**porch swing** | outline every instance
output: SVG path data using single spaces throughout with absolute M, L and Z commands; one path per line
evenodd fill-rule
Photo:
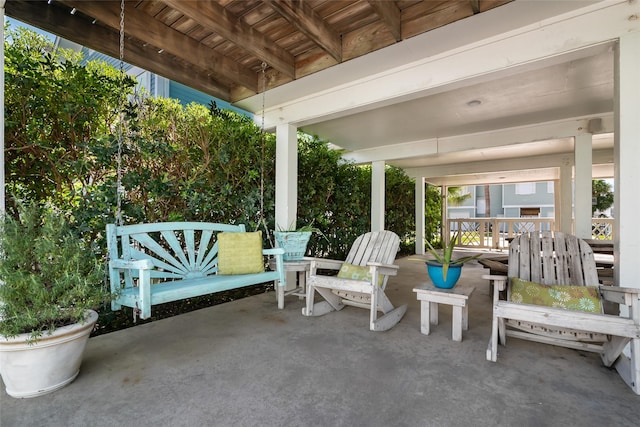
M 284 250 L 280 248 L 262 249 L 262 231 L 247 232 L 244 224 L 227 224 L 203 222 L 166 222 L 125 225 L 122 216 L 122 150 L 124 135 L 123 123 L 124 117 L 121 110 L 118 131 L 117 171 L 116 194 L 117 201 L 115 223 L 107 224 L 106 231 L 110 288 L 113 298 L 111 307 L 115 312 L 124 306 L 132 308 L 134 321 L 139 317 L 145 319 L 151 317 L 151 306 L 273 281 L 279 310 L 284 308 L 284 290 L 286 285 L 283 261 Z M 121 0 L 120 27 L 120 74 L 124 76 L 124 36 L 125 0 Z M 264 166 L 262 164 L 260 222 L 266 227 L 264 217 Z M 264 128 L 265 64 L 262 64 L 263 92 L 262 152 L 264 164 Z M 275 270 L 265 270 L 265 256 L 275 258 L 271 262 Z M 121 87 L 123 97 L 125 88 Z

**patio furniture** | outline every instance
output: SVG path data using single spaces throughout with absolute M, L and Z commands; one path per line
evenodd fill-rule
M 395 308 L 384 292 L 389 277 L 397 274 L 398 266 L 393 264 L 399 248 L 399 238 L 394 232 L 386 231 L 370 232 L 358 237 L 353 244 L 345 260 L 316 259 L 312 261 L 307 282 L 307 297 L 306 306 L 301 310 L 304 316 L 320 316 L 332 311 L 341 310 L 346 305 L 364 308 L 370 310 L 370 330 L 375 331 L 388 330 L 400 321 L 406 311 L 407 304 Z M 337 276 L 320 275 L 319 270 L 338 270 Z M 326 300 L 314 304 L 314 296 L 316 291 Z M 378 319 L 377 311 L 385 314 Z
M 430 283 L 427 283 L 413 289 L 416 294 L 417 298 L 421 303 L 421 333 L 425 335 L 430 335 L 430 324 L 438 325 L 438 304 L 446 304 L 452 306 L 452 341 L 462 341 L 462 330 L 468 330 L 468 299 L 476 287 L 468 284 L 458 285 L 450 289 L 437 288 Z
M 640 394 L 640 306 L 639 299 L 640 289 L 599 285 L 593 252 L 587 243 L 573 236 L 558 232 L 545 231 L 519 235 L 509 246 L 508 276 L 487 275 L 482 277 L 494 281 L 492 333 L 486 353 L 487 359 L 496 362 L 498 353 L 498 339 L 504 346 L 507 336 L 599 353 L 605 366 L 614 365 L 624 380 L 636 394 Z M 620 315 L 603 314 L 602 299 L 620 304 Z M 506 289 L 506 299 L 501 299 L 499 293 Z M 629 354 L 622 352 L 629 343 Z
M 297 281 L 296 286 L 292 289 L 283 291 L 285 296 L 292 295 L 298 296 L 300 300 L 306 297 L 306 282 L 308 273 L 310 269 L 310 265 L 313 259 L 309 257 L 304 257 L 300 260 L 290 261 L 283 261 L 283 267 L 285 272 L 297 272 Z M 272 270 L 276 269 L 277 260 L 274 258 L 270 258 L 269 265 Z
M 151 306 L 164 303 L 273 281 L 279 308 L 284 308 L 284 291 L 286 283 L 283 265 L 283 248 L 262 249 L 262 238 L 260 232 L 246 233 L 244 225 L 190 222 L 168 222 L 118 226 L 108 223 L 106 230 L 109 259 L 108 266 L 111 291 L 114 296 L 111 310 L 118 311 L 124 305 L 133 308 L 134 318 L 139 314 L 142 319 L 151 317 Z M 275 257 L 275 271 L 265 271 L 264 256 Z

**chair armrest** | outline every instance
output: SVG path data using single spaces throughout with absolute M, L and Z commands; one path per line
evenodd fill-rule
M 389 276 L 393 276 L 397 275 L 399 269 L 399 265 L 389 264 L 384 264 L 376 262 L 370 262 L 366 264 L 368 265 L 366 266 L 373 266 L 377 268 L 378 273 Z
M 110 268 L 120 269 L 135 270 L 150 270 L 154 268 L 153 262 L 149 259 L 137 260 L 127 260 L 118 259 L 114 260 L 110 260 L 109 263 Z
M 339 260 L 326 259 L 318 258 L 314 258 L 311 262 L 311 271 L 315 271 L 316 269 L 339 270 L 344 262 L 345 261 Z
M 601 285 L 599 288 L 603 299 L 620 304 L 630 306 L 631 306 L 635 300 L 637 302 L 640 297 L 640 288 L 633 288 L 613 286 L 609 286 Z
M 482 279 L 489 280 L 494 282 L 494 286 L 500 291 L 504 291 L 508 282 L 508 278 L 507 276 L 497 275 L 482 275 Z

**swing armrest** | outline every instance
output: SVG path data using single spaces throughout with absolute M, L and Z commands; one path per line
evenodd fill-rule
M 141 260 L 127 260 L 118 259 L 114 260 L 110 260 L 109 263 L 110 268 L 114 269 L 127 270 L 153 270 L 154 266 L 152 261 L 147 259 Z
M 283 255 L 285 252 L 283 248 L 273 248 L 269 249 L 263 249 L 263 255 Z

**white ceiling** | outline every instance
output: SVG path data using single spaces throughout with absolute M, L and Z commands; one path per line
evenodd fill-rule
M 267 123 L 292 123 L 305 132 L 316 135 L 346 150 L 346 158 L 362 163 L 379 160 L 404 168 L 413 176 L 426 176 L 431 183 L 452 185 L 558 179 L 558 164 L 573 153 L 574 139 L 566 136 L 587 131 L 602 135 L 594 137 L 594 164 L 594 176 L 613 176 L 614 53 L 616 32 L 640 30 L 640 24 L 628 16 L 640 16 L 639 3 L 584 1 L 533 2 L 519 0 L 513 3 L 408 40 L 402 43 L 305 78 L 267 93 Z M 261 96 L 246 101 L 245 107 L 258 113 Z M 416 61 L 421 49 L 434 55 Z M 560 126 L 575 128 L 575 133 L 559 131 Z M 386 56 L 394 68 L 383 71 Z M 402 51 L 407 53 L 407 62 L 401 65 Z M 490 33 L 493 23 L 501 27 Z M 505 22 L 516 23 L 505 29 Z M 479 105 L 469 105 L 474 100 L 480 101 Z
M 335 144 L 351 151 L 432 138 L 438 138 L 482 132 L 567 118 L 610 113 L 613 107 L 613 53 L 611 45 L 603 45 L 583 53 L 593 55 L 534 70 L 520 72 L 516 69 L 510 70 L 514 73 L 507 77 L 491 76 L 495 79 L 384 107 L 304 126 L 303 130 L 309 133 L 321 135 Z M 467 105 L 474 100 L 481 101 L 480 105 Z

